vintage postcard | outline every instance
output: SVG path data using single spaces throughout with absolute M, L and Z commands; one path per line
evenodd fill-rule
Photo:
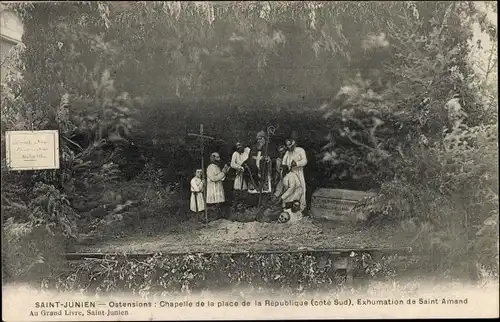
M 8 2 L 1 2 L 1 100 L 2 319 L 6 321 L 77 321 L 259 319 L 442 318 L 499 317 L 498 91 L 497 3 L 485 1 L 300 1 L 84 1 Z

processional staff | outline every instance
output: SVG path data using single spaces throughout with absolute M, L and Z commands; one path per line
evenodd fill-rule
M 264 164 L 263 175 L 261 179 L 259 190 L 259 193 L 258 208 L 260 208 L 262 204 L 262 198 L 263 188 L 265 180 L 267 180 L 267 175 L 269 171 L 269 166 L 267 161 L 268 153 L 268 147 L 271 136 L 275 134 L 276 129 L 273 125 L 267 127 L 267 135 L 264 153 L 264 157 L 266 161 Z
M 205 178 L 204 157 L 204 143 L 205 139 L 209 140 L 213 140 L 216 138 L 204 135 L 204 131 L 203 124 L 200 124 L 200 132 L 199 134 L 195 133 L 188 133 L 188 136 L 193 136 L 199 138 L 200 142 L 201 150 L 201 162 L 202 176 L 202 180 L 205 180 L 205 185 L 204 183 L 202 191 L 203 193 L 203 197 L 205 208 L 204 206 L 205 218 L 206 223 L 208 226 L 208 217 L 206 201 L 206 182 Z

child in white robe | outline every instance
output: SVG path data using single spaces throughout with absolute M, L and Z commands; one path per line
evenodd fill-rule
M 191 185 L 191 189 L 190 210 L 196 213 L 198 213 L 205 210 L 205 203 L 203 195 L 204 183 L 202 179 L 202 175 L 203 173 L 202 169 L 197 169 L 195 175 L 191 180 L 190 185 Z

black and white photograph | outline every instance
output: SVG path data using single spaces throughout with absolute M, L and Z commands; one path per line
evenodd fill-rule
M 72 321 L 258 319 L 428 318 L 499 317 L 498 46 L 496 1 L 2 1 L 0 9 L 1 53 L 1 194 L 3 321 Z

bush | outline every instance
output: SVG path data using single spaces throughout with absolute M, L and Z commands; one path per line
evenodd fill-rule
M 60 234 L 55 234 L 42 226 L 37 226 L 30 222 L 20 222 L 16 221 L 11 217 L 5 221 L 3 226 L 2 249 L 2 265 L 5 276 L 8 280 L 22 281 L 24 280 L 31 281 L 42 276 L 47 276 L 50 272 L 59 270 L 62 266 L 62 259 L 58 256 L 64 252 L 65 238 Z
M 100 260 L 90 260 L 83 263 L 76 262 L 71 272 L 61 275 L 54 275 L 42 280 L 41 284 L 49 288 L 72 291 L 83 289 L 93 292 L 101 293 L 112 292 L 129 292 L 143 296 L 156 294 L 166 295 L 170 294 L 199 292 L 205 290 L 234 289 L 240 287 L 249 287 L 257 290 L 262 289 L 266 291 L 286 291 L 291 294 L 299 294 L 309 291 L 330 290 L 343 284 L 345 280 L 341 273 L 337 272 L 333 266 L 333 259 L 323 255 L 295 253 L 282 253 L 280 254 L 189 254 L 163 256 L 159 254 L 144 260 L 132 259 L 124 257 L 110 257 Z
M 498 232 L 494 233 L 494 222 L 498 222 L 498 156 L 497 113 L 483 106 L 481 83 L 467 58 L 471 47 L 466 41 L 472 34 L 468 30 L 474 20 L 463 21 L 461 17 L 469 13 L 458 2 L 456 6 L 449 4 L 445 12 L 435 11 L 441 18 L 428 20 L 424 28 L 417 15 L 425 10 L 417 4 L 413 9 L 414 16 L 401 28 L 390 28 L 390 33 L 383 33 L 362 39 L 366 45 L 364 54 L 359 54 L 354 64 L 371 68 L 361 70 L 343 83 L 334 103 L 327 106 L 325 116 L 332 119 L 336 114 L 333 107 L 341 105 L 343 126 L 334 130 L 360 148 L 347 157 L 336 135 L 332 134 L 323 159 L 335 165 L 346 163 L 373 175 L 367 177 L 379 183 L 376 197 L 361 202 L 358 207 L 370 215 L 371 222 L 391 220 L 401 223 L 402 228 L 415 234 L 413 245 L 421 254 L 430 255 L 426 267 L 446 272 L 452 275 L 478 276 L 477 266 L 491 268 L 491 274 L 498 274 L 498 265 L 491 260 L 498 258 Z
M 80 236 L 84 227 L 78 225 L 78 218 L 93 210 L 108 206 L 100 199 L 105 188 L 121 179 L 121 175 L 113 161 L 117 149 L 126 142 L 135 124 L 132 116 L 139 101 L 115 90 L 109 71 L 89 64 L 79 58 L 104 53 L 95 43 L 89 41 L 84 30 L 93 25 L 95 21 L 75 25 L 79 30 L 69 30 L 61 24 L 44 22 L 46 17 L 32 5 L 20 6 L 20 11 L 25 27 L 23 41 L 27 46 L 17 46 L 15 54 L 11 56 L 11 69 L 2 84 L 2 150 L 5 143 L 5 130 L 39 130 L 54 129 L 59 131 L 60 170 L 51 170 L 14 172 L 7 169 L 5 163 L 5 154 L 2 152 L 2 216 L 4 220 L 11 220 L 11 224 L 5 227 L 9 234 L 5 251 L 13 267 L 11 271 L 14 276 L 23 276 L 32 271 L 31 264 L 41 263 L 39 256 L 46 258 L 49 252 L 61 254 L 65 249 L 53 245 L 72 245 Z M 65 13 L 71 18 L 92 17 L 92 9 L 86 13 L 84 5 L 78 13 L 71 11 L 76 7 L 55 5 L 49 11 L 56 16 Z M 79 37 L 78 46 L 70 46 L 65 37 Z M 47 41 L 43 48 L 37 45 L 42 37 L 57 41 Z M 15 258 L 16 253 L 26 253 L 26 257 Z M 41 241 L 34 245 L 28 240 Z M 24 265 L 27 271 L 19 268 Z
M 451 274 L 469 273 L 477 275 L 476 265 L 489 268 L 491 274 L 498 274 L 498 241 L 498 230 L 494 230 L 498 225 L 498 170 L 495 165 L 498 154 L 496 137 L 497 125 L 472 127 L 456 127 L 452 132 L 444 134 L 442 142 L 437 143 L 408 163 L 406 172 L 402 172 L 397 178 L 382 185 L 379 195 L 361 206 L 373 216 L 386 219 L 391 218 L 401 222 L 402 228 L 415 233 L 414 246 L 419 252 L 432 254 L 428 267 L 447 271 Z M 407 171 L 415 171 L 428 180 L 416 184 L 416 177 Z

